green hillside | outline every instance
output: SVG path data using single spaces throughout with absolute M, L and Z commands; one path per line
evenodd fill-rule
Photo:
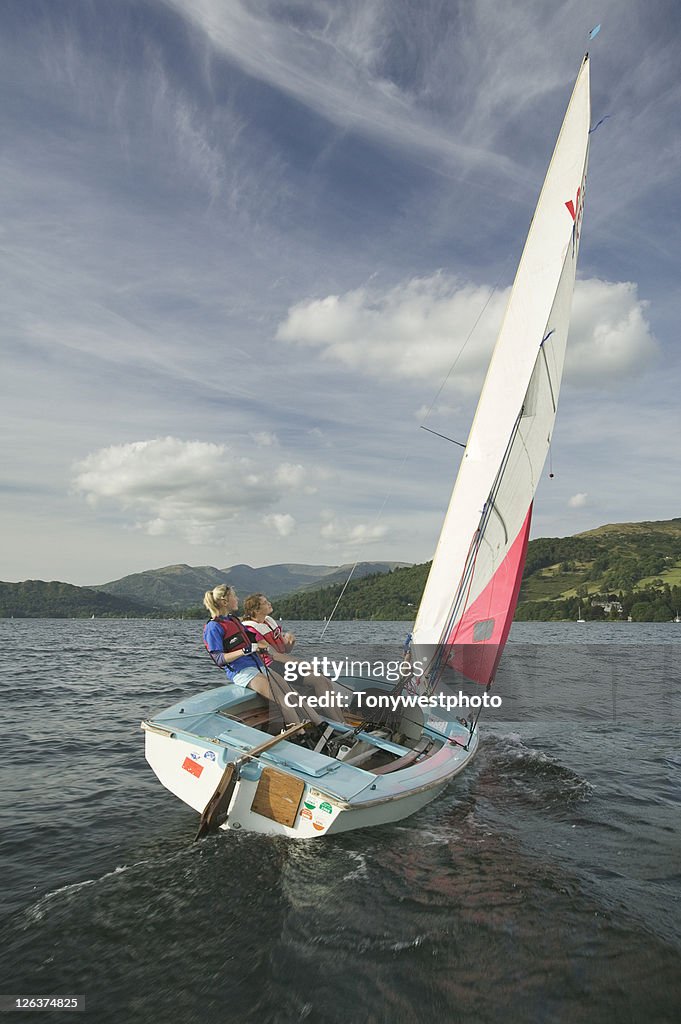
M 520 620 L 576 619 L 580 612 L 585 619 L 628 618 L 638 621 L 669 621 L 681 607 L 681 518 L 672 521 L 614 524 L 567 538 L 540 538 L 530 542 L 516 618 Z M 336 615 L 339 619 L 411 619 L 420 600 L 430 566 L 426 563 L 405 569 L 399 568 L 384 576 L 350 582 Z M 292 595 L 277 602 L 276 614 L 286 619 L 322 619 L 330 614 L 342 589 L 340 585 Z
M 414 617 L 426 580 L 431 563 L 398 568 L 391 572 L 350 581 L 335 617 L 345 619 L 406 620 Z M 275 613 L 285 619 L 322 619 L 329 616 L 344 585 L 340 583 L 329 587 L 293 594 L 276 602 Z
M 149 615 L 151 609 L 129 599 L 122 599 L 91 589 L 54 581 L 29 580 L 19 583 L 0 582 L 0 617 L 31 618 L 51 618 L 136 617 Z
M 171 565 L 126 576 L 121 579 L 93 587 L 93 589 L 113 596 L 124 601 L 136 601 L 147 606 L 149 610 L 162 609 L 181 608 L 193 602 L 208 589 L 213 587 L 224 581 L 224 576 L 217 568 L 206 566 L 193 567 L 186 565 Z
M 540 538 L 530 543 L 516 619 L 576 618 L 581 605 L 583 618 L 631 618 L 642 621 L 665 621 L 673 617 L 681 602 L 681 518 L 669 521 L 611 524 L 572 537 L 555 539 Z M 604 607 L 614 600 L 623 605 L 622 610 Z

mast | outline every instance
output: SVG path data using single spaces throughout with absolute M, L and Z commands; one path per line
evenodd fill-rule
M 503 321 L 484 384 L 416 620 L 413 635 L 414 657 L 433 665 L 433 652 L 447 645 L 446 661 L 471 679 L 487 685 L 492 679 L 509 632 L 518 597 L 529 536 L 533 499 L 550 444 L 562 376 L 583 211 L 589 143 L 590 111 L 589 54 L 583 60 L 532 220 Z

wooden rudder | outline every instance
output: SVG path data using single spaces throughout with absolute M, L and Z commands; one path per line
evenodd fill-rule
M 294 827 L 305 786 L 303 781 L 272 768 L 263 769 L 251 807 L 251 810 L 276 822 L 290 827 Z

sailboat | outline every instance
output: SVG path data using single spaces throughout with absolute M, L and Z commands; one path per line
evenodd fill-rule
M 578 619 L 576 620 L 578 624 L 585 624 L 585 620 L 582 618 L 582 614 L 581 603 L 578 607 Z
M 517 604 L 530 529 L 534 496 L 551 441 L 563 368 L 584 204 L 590 127 L 589 55 L 582 62 L 533 218 L 472 425 L 414 627 L 411 658 L 426 667 L 418 682 L 420 696 L 436 695 L 447 670 L 488 689 L 493 682 Z M 199 835 L 207 828 L 240 829 L 295 838 L 317 837 L 404 819 L 431 801 L 471 762 L 479 746 L 478 716 L 460 720 L 437 711 L 434 718 L 418 706 L 384 719 L 381 727 L 348 714 L 344 723 L 328 721 L 321 741 L 312 749 L 301 742 L 302 725 L 275 732 L 263 697 L 228 684 L 190 697 L 144 722 L 146 758 L 163 785 L 202 815 Z M 367 691 L 367 677 L 343 676 L 339 681 L 347 693 Z M 394 685 L 372 678 L 370 691 L 392 693 Z

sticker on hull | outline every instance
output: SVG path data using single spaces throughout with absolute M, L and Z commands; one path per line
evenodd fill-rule
M 199 778 L 204 770 L 204 766 L 191 759 L 190 757 L 186 757 L 181 767 L 195 777 Z

